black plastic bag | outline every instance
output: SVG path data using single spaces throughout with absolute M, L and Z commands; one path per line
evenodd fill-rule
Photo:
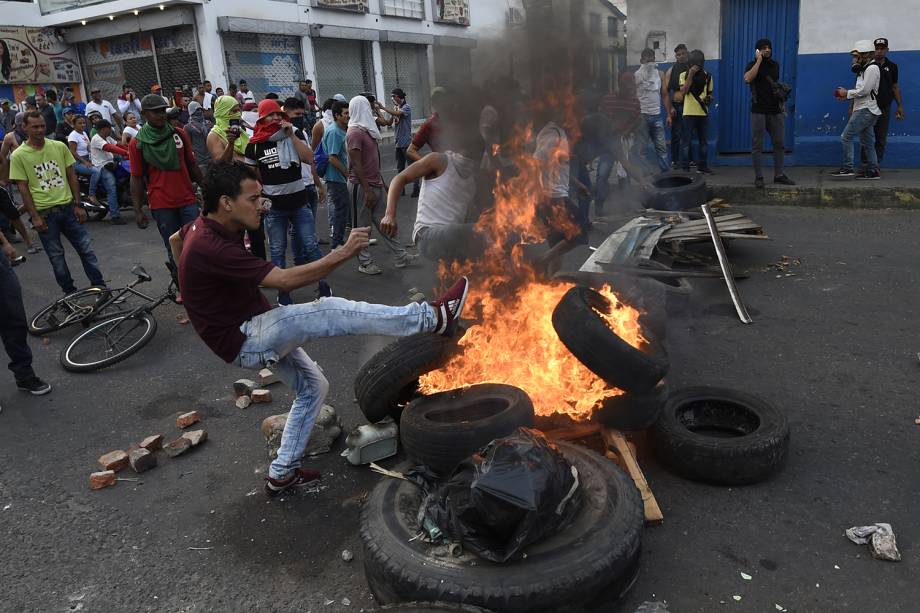
M 506 562 L 525 547 L 564 528 L 574 517 L 580 507 L 581 499 L 577 471 L 554 445 L 539 431 L 522 427 L 509 437 L 497 439 L 459 465 L 434 496 L 430 496 L 426 512 L 441 530 L 455 539 L 461 540 L 465 548 L 490 561 Z

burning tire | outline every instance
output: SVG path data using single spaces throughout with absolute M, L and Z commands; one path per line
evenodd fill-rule
M 606 399 L 601 407 L 595 410 L 592 416 L 592 421 L 598 422 L 606 427 L 623 431 L 638 431 L 645 430 L 653 426 L 659 418 L 668 398 L 669 388 L 666 381 L 662 380 L 649 392 L 630 392 Z
M 477 607 L 453 603 L 435 602 L 426 603 L 416 602 L 410 602 L 383 606 L 374 610 L 374 612 L 405 613 L 442 613 L 446 611 L 457 613 L 491 613 L 485 609 Z
M 702 206 L 707 200 L 707 188 L 705 180 L 700 174 L 696 173 L 676 171 L 667 171 L 652 178 L 652 186 L 646 189 L 646 208 L 658 210 L 677 211 Z
M 672 471 L 689 479 L 723 485 L 737 485 L 754 483 L 765 479 L 774 473 L 784 462 L 788 452 L 790 433 L 787 418 L 772 405 L 752 395 L 729 389 L 710 387 L 696 387 L 677 392 L 668 399 L 661 417 L 652 430 L 652 439 L 657 458 Z
M 631 346 L 610 329 L 605 321 L 595 310 L 606 311 L 611 307 L 610 302 L 600 293 L 585 287 L 574 287 L 567 292 L 554 310 L 552 317 L 553 326 L 563 344 L 589 369 L 608 383 L 627 392 L 648 392 L 668 373 L 669 365 L 664 349 L 653 337 L 646 352 Z M 645 336 L 654 336 L 646 331 Z
M 442 476 L 450 473 L 459 463 L 493 440 L 509 435 L 521 426 L 534 426 L 534 407 L 526 392 L 513 386 L 500 384 L 484 384 L 435 394 L 412 401 L 403 411 L 400 423 L 400 435 L 403 448 L 411 458 L 427 466 Z
M 562 531 L 527 548 L 526 555 L 501 564 L 492 563 L 465 552 L 458 556 L 434 557 L 428 544 L 415 537 L 419 528 L 417 515 L 423 498 L 421 490 L 405 480 L 388 479 L 379 483 L 371 493 L 361 513 L 360 532 L 365 554 L 365 572 L 371 590 L 377 600 L 385 603 L 416 599 L 448 601 L 483 607 L 507 613 L 580 610 L 587 599 L 609 601 L 623 595 L 632 585 L 637 574 L 644 514 L 641 498 L 633 482 L 611 462 L 591 451 L 573 444 L 558 443 L 560 450 L 577 469 L 584 496 L 581 508 L 573 523 Z
M 374 423 L 388 416 L 398 418 L 404 404 L 410 401 L 417 391 L 418 379 L 421 375 L 444 366 L 456 348 L 456 340 L 433 334 L 418 334 L 395 341 L 370 358 L 359 371 L 355 381 L 355 396 L 362 411 L 369 422 Z

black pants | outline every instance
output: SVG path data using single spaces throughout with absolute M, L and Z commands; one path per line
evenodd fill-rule
M 673 106 L 677 114 L 672 118 L 671 135 L 671 141 L 670 145 L 671 151 L 671 161 L 676 165 L 680 159 L 682 131 L 681 133 L 682 123 L 683 103 L 672 102 Z
M 887 138 L 890 124 L 891 114 L 891 104 L 885 106 L 879 106 L 882 114 L 878 118 L 874 128 L 875 138 L 875 147 L 878 159 L 879 165 L 881 165 L 887 143 Z M 867 161 L 865 151 L 861 149 L 861 159 L 863 167 L 867 165 Z
M 409 165 L 413 162 L 408 161 L 406 154 L 408 147 L 396 147 L 395 152 L 395 156 L 397 169 L 397 173 L 401 172 Z M 418 194 L 421 185 L 416 181 L 413 188 L 413 194 Z
M 21 381 L 34 375 L 32 368 L 32 354 L 27 343 L 27 321 L 22 298 L 21 288 L 18 279 L 5 255 L 0 254 L 0 337 L 10 359 L 9 368 L 13 373 L 16 380 Z

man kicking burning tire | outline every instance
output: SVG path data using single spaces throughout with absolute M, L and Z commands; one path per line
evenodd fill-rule
M 243 230 L 256 230 L 266 206 L 255 172 L 240 163 L 213 163 L 203 183 L 204 214 L 170 237 L 170 246 L 179 269 L 179 283 L 187 313 L 199 337 L 223 360 L 251 370 L 271 366 L 280 379 L 297 393 L 284 429 L 277 457 L 271 464 L 264 488 L 269 497 L 319 480 L 320 473 L 299 466 L 316 418 L 330 385 L 317 365 L 300 346 L 313 338 L 363 334 L 405 336 L 425 332 L 453 336 L 468 293 L 468 279 L 462 278 L 435 302 L 398 307 L 356 302 L 334 297 L 324 298 L 310 303 L 271 308 L 259 287 L 289 292 L 315 283 L 369 245 L 369 228 L 354 228 L 344 246 L 315 262 L 283 269 L 253 255 L 244 247 Z

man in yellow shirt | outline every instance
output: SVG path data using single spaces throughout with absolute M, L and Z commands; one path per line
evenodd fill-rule
M 699 146 L 699 155 L 697 159 L 697 168 L 700 173 L 713 174 L 708 164 L 708 120 L 709 108 L 712 102 L 714 87 L 712 75 L 704 70 L 705 56 L 701 50 L 693 50 L 689 56 L 689 69 L 679 76 L 680 91 L 683 97 L 683 113 L 681 135 L 681 165 L 684 171 L 689 171 L 690 166 L 692 137 L 696 135 Z
M 26 113 L 24 124 L 28 138 L 11 154 L 9 178 L 16 183 L 26 209 L 29 214 L 52 266 L 56 280 L 65 294 L 73 292 L 76 288 L 65 259 L 61 236 L 65 236 L 78 254 L 91 285 L 98 286 L 105 285 L 98 261 L 91 247 L 91 241 L 88 233 L 82 224 L 86 219 L 86 213 L 80 204 L 78 183 L 74 167 L 75 160 L 66 144 L 45 138 L 45 121 L 40 111 Z

